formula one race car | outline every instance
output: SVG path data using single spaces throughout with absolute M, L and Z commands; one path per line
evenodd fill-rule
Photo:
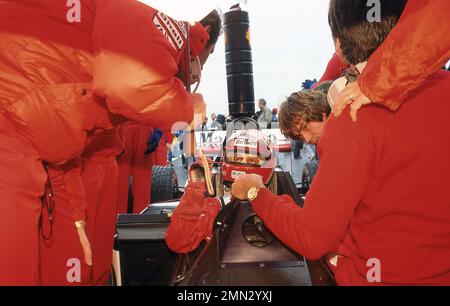
M 179 203 L 179 199 L 152 205 L 140 215 L 123 215 L 118 217 L 115 251 L 115 283 L 121 285 L 239 286 L 243 285 L 254 286 L 282 285 L 289 286 L 334 285 L 334 279 L 331 272 L 323 261 L 309 262 L 302 256 L 292 251 L 272 234 L 254 212 L 249 202 L 233 200 L 231 196 L 231 186 L 236 178 L 245 174 L 260 174 L 266 186 L 274 194 L 291 196 L 298 205 L 302 206 L 304 199 L 299 193 L 290 174 L 277 167 L 277 157 L 270 139 L 260 132 L 258 124 L 251 118 L 255 111 L 251 52 L 249 38 L 249 20 L 248 13 L 235 6 L 224 18 L 229 97 L 229 107 L 231 118 L 227 128 L 227 134 L 221 155 L 214 157 L 212 175 L 212 185 L 214 196 L 220 198 L 225 205 L 215 221 L 212 240 L 204 243 L 195 251 L 187 255 L 178 255 L 171 252 L 166 246 L 164 238 L 172 213 Z M 177 185 L 174 178 L 173 170 L 159 169 L 157 171 L 170 171 L 164 174 L 168 188 L 160 188 L 168 196 L 176 194 Z

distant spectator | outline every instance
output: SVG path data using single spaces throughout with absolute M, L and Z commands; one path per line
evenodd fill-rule
M 318 83 L 317 79 L 311 80 L 308 79 L 306 80 L 302 83 L 302 89 L 304 90 L 308 90 L 312 89 L 314 85 Z
M 258 117 L 258 123 L 260 123 L 262 129 L 263 128 L 270 128 L 270 125 L 273 117 L 272 112 L 268 106 L 267 108 L 267 104 L 266 100 L 262 99 L 261 98 L 258 102 L 258 105 L 261 111 L 260 115 Z
M 209 120 L 208 117 L 205 117 L 202 123 L 201 127 L 201 131 L 207 131 L 209 130 L 208 123 Z
M 275 107 L 272 111 L 272 122 L 278 122 L 278 109 L 276 108 Z
M 226 121 L 226 117 L 224 115 L 218 114 L 220 115 L 217 115 L 215 120 L 211 125 L 211 130 L 216 131 L 221 131 L 226 129 L 225 125 Z
M 198 131 L 205 132 L 210 131 L 211 129 L 210 125 L 208 124 L 209 118 L 207 117 L 205 117 L 200 128 L 199 127 Z M 206 133 L 201 133 L 202 141 L 202 143 L 206 143 L 207 139 Z

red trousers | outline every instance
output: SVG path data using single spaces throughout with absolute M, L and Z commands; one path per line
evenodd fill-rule
M 151 157 L 153 161 L 153 166 L 167 166 L 168 162 L 167 149 L 167 144 L 164 137 L 163 138 L 161 141 L 161 142 L 156 151 L 151 154 Z
M 146 126 L 130 124 L 127 127 L 124 153 L 118 158 L 119 172 L 118 203 L 118 214 L 126 214 L 128 211 L 128 205 L 130 178 L 132 183 L 133 203 L 133 207 L 132 212 L 137 214 L 143 211 L 151 203 L 151 179 L 153 164 L 153 157 L 144 155 L 147 148 L 147 141 L 152 133 L 153 128 Z
M 39 221 L 42 205 L 39 198 L 43 195 L 46 178 L 46 174 L 37 153 L 27 139 L 17 134 L 14 127 L 0 114 L 0 218 L 0 285 L 36 285 L 40 284 L 39 265 Z
M 73 215 L 72 207 L 70 205 L 70 196 L 67 190 L 63 172 L 61 168 L 57 166 L 52 166 L 48 168 L 48 172 L 53 191 L 54 197 L 53 223 L 50 226 L 48 211 L 43 208 L 43 229 L 45 236 L 49 236 L 51 239 L 44 239 L 43 235 L 40 235 L 40 261 L 41 285 L 48 286 L 68 286 L 91 285 L 91 268 L 85 264 L 83 251 L 75 225 Z M 78 268 L 79 272 L 73 271 Z
M 61 170 L 56 167 L 49 168 L 49 174 L 55 196 L 55 206 L 53 214 L 53 225 L 50 229 L 47 213 L 44 209 L 44 234 L 52 233 L 50 240 L 41 239 L 41 275 L 42 285 L 50 286 L 67 285 L 106 285 L 110 276 L 117 210 L 117 187 L 118 171 L 115 159 L 93 159 L 83 161 L 81 174 L 87 201 L 87 226 L 86 231 L 93 255 L 93 264 L 91 268 L 84 263 L 84 255 L 75 226 L 69 201 L 70 197 L 66 190 L 66 186 L 63 179 Z M 80 281 L 72 282 L 74 278 L 67 277 L 71 266 L 67 266 L 75 260 L 80 263 Z
M 82 176 L 88 204 L 87 215 L 88 220 L 87 225 L 87 233 L 91 246 L 93 254 L 93 260 L 91 284 L 97 286 L 107 285 L 110 276 L 112 261 L 112 253 L 114 241 L 116 219 L 117 213 L 117 197 L 118 175 L 118 167 L 115 158 L 107 160 L 99 160 L 91 159 L 83 163 Z

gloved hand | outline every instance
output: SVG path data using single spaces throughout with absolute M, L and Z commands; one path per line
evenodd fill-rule
M 210 181 L 210 174 L 208 174 L 212 165 L 212 161 L 207 159 L 203 156 L 202 160 L 192 165 L 189 170 L 189 183 L 181 200 L 172 217 L 170 225 L 166 233 L 166 242 L 169 248 L 176 253 L 185 254 L 189 253 L 198 248 L 202 241 L 210 239 L 212 236 L 214 222 L 221 208 L 221 201 L 217 198 L 209 197 L 211 185 L 208 188 L 208 181 Z M 205 170 L 205 163 L 207 163 L 207 167 Z
M 154 129 L 154 130 L 147 142 L 147 149 L 144 154 L 146 155 L 150 155 L 151 153 L 155 152 L 159 145 L 162 137 L 163 136 L 163 132 L 162 131 L 158 129 Z
M 316 79 L 312 80 L 306 79 L 308 80 L 306 80 L 302 83 L 302 87 L 304 90 L 308 90 L 312 89 L 312 88 L 318 81 Z
M 200 159 L 190 167 L 189 172 L 189 182 L 192 183 L 200 182 L 204 183 L 207 190 L 209 196 L 213 196 L 214 194 L 212 179 L 212 172 L 211 174 L 212 169 L 213 161 L 205 156 L 203 152 L 200 152 Z
M 217 198 L 207 197 L 207 192 L 205 187 L 205 183 L 198 182 L 196 183 L 189 183 L 182 198 L 171 219 L 171 222 L 166 233 L 165 238 L 167 245 L 173 252 L 181 254 L 187 254 L 198 248 L 203 241 L 212 239 L 214 222 L 221 208 L 221 201 Z

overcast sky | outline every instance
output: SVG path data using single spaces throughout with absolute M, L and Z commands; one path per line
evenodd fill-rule
M 283 98 L 301 89 L 301 83 L 306 79 L 320 78 L 323 73 L 327 63 L 334 52 L 334 48 L 327 19 L 328 6 L 329 0 L 279 0 L 275 1 L 263 0 L 249 0 L 247 5 L 242 5 L 243 9 L 250 11 L 251 39 L 253 51 L 255 92 L 256 98 L 265 98 L 271 108 L 277 107 Z M 215 53 L 211 56 L 203 71 L 203 80 L 199 90 L 204 96 L 208 106 L 208 114 L 214 112 L 228 115 L 225 62 L 223 34 L 218 42 Z M 233 4 L 239 2 L 236 0 L 140 0 L 166 13 L 176 19 L 187 21 L 199 20 L 213 9 L 218 8 L 225 14 Z

